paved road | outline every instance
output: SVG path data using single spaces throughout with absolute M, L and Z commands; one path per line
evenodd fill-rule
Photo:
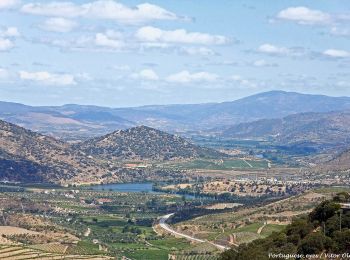
M 186 238 L 187 240 L 196 241 L 194 242 L 204 243 L 206 242 L 211 244 L 221 250 L 227 250 L 231 248 L 229 247 L 223 246 L 209 241 L 196 238 L 183 233 L 180 233 L 171 228 L 166 222 L 174 213 L 170 214 L 168 214 L 161 217 L 159 223 L 162 228 L 170 233 L 174 234 L 174 235 Z

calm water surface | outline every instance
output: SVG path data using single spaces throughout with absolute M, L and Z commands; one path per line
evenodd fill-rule
M 92 189 L 97 190 L 109 190 L 123 192 L 142 192 L 157 193 L 152 190 L 152 183 L 124 183 L 120 184 L 109 184 L 97 185 L 91 186 Z

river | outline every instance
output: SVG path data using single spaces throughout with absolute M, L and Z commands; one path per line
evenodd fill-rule
M 139 192 L 143 192 L 155 194 L 168 194 L 168 193 L 156 191 L 153 191 L 152 187 L 154 183 L 147 182 L 143 182 L 141 183 L 128 183 L 108 184 L 94 185 L 90 187 L 91 189 L 101 191 L 107 191 L 128 192 L 133 192 L 131 193 Z M 213 198 L 202 196 L 197 196 L 186 194 L 185 195 L 179 194 L 179 196 L 183 196 L 187 199 L 191 199 L 200 198 L 209 200 L 213 200 Z
M 142 192 L 155 193 L 159 193 L 152 190 L 153 183 L 148 183 L 144 182 L 146 183 L 127 183 L 111 184 L 107 184 L 95 185 L 91 186 L 92 189 L 97 190 L 106 190 L 122 192 Z

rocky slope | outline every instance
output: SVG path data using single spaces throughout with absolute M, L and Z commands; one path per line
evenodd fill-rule
M 57 140 L 25 129 L 16 125 L 2 121 L 0 121 L 0 180 L 22 181 L 35 182 L 49 182 L 64 183 L 78 181 L 84 179 L 85 182 L 95 181 L 107 171 L 95 162 L 78 151 L 73 149 L 67 144 Z
M 146 126 L 140 126 L 124 130 L 120 130 L 101 137 L 91 139 L 81 143 L 74 145 L 75 149 L 80 150 L 91 156 L 109 159 L 116 159 L 138 160 L 142 159 L 161 160 L 167 160 L 179 158 L 189 158 L 204 157 L 213 158 L 225 156 L 225 155 L 215 150 L 197 146 L 186 140 L 178 136 L 169 134 Z

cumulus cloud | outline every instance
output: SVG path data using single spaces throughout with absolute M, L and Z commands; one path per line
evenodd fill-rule
M 326 24 L 331 22 L 332 18 L 330 14 L 323 12 L 319 10 L 314 10 L 303 6 L 300 6 L 296 7 L 289 7 L 285 9 L 280 11 L 277 15 L 278 19 L 282 19 L 296 22 L 300 24 Z
M 233 75 L 230 79 L 234 81 L 235 82 L 236 82 L 241 86 L 246 87 L 253 88 L 257 87 L 257 84 L 256 83 L 251 81 L 251 80 L 244 79 L 242 76 L 238 75 Z
M 44 23 L 39 26 L 42 29 L 48 31 L 57 32 L 61 32 L 63 33 L 72 31 L 72 30 L 78 26 L 78 24 L 74 21 L 65 18 L 57 17 L 53 17 L 55 18 L 50 18 L 44 21 Z
M 111 30 L 106 30 L 106 31 L 93 34 L 85 35 L 77 37 L 67 38 L 61 38 L 43 37 L 33 40 L 36 42 L 56 47 L 63 49 L 73 50 L 80 51 L 78 50 L 95 51 L 109 51 L 107 52 L 113 51 L 113 52 L 117 51 L 121 51 L 126 45 L 122 34 L 118 32 Z
M 184 29 L 170 30 L 164 30 L 151 26 L 140 27 L 136 33 L 136 38 L 143 42 L 168 43 L 174 43 L 197 44 L 209 45 L 218 44 L 224 44 L 228 42 L 228 40 L 225 36 L 217 35 L 213 35 L 204 33 L 196 32 L 188 32 Z
M 18 3 L 19 5 L 19 0 L 0 0 L 0 10 L 3 9 L 8 9 L 13 7 L 17 5 Z
M 24 71 L 20 71 L 19 74 L 20 79 L 25 80 L 36 82 L 49 85 L 60 85 L 62 86 L 73 85 L 77 84 L 73 75 L 67 74 L 58 74 L 50 73 L 46 71 L 32 72 Z
M 286 47 L 282 47 L 266 43 L 260 46 L 259 45 L 258 51 L 263 53 L 272 54 L 287 54 L 291 51 L 287 48 Z
M 21 36 L 17 28 L 15 27 L 2 27 L 4 28 L 0 28 L 0 51 L 7 51 L 15 47 L 14 40 L 14 38 Z
M 79 5 L 72 2 L 61 2 L 39 3 L 32 3 L 26 4 L 21 8 L 21 12 L 36 15 L 63 17 L 80 17 L 112 20 L 123 23 L 138 23 L 155 20 L 175 20 L 180 18 L 177 15 L 159 6 L 147 3 L 140 4 L 134 7 L 129 7 L 116 1 L 108 0 L 101 0 Z
M 104 33 L 98 33 L 95 35 L 95 39 L 94 41 L 96 46 L 100 47 L 104 47 L 112 49 L 119 49 L 123 48 L 125 44 L 124 43 L 122 39 L 122 35 L 120 33 L 110 30 L 109 30 Z
M 0 38 L 0 51 L 7 51 L 11 49 L 15 46 L 13 42 L 9 39 Z
M 20 34 L 17 27 L 8 27 L 4 28 L 0 28 L 0 37 L 10 37 L 8 38 L 15 37 L 19 37 L 20 35 Z
M 143 70 L 142 70 L 138 73 L 133 73 L 131 76 L 132 78 L 137 79 L 146 80 L 155 81 L 159 80 L 159 77 L 155 71 L 151 69 L 145 69 Z
M 166 81 L 173 83 L 180 83 L 185 84 L 183 83 L 200 82 L 213 82 L 215 81 L 220 77 L 216 74 L 211 73 L 207 72 L 203 72 L 191 73 L 189 71 L 185 70 L 178 73 L 170 75 L 166 78 Z
M 328 57 L 333 58 L 346 58 L 350 57 L 350 52 L 344 50 L 332 49 L 328 49 L 324 51 L 323 54 Z

